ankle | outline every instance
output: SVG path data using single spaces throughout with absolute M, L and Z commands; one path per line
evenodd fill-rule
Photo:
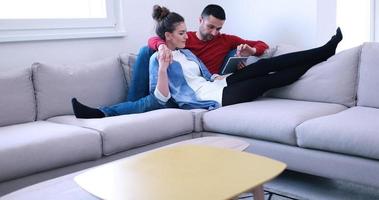
M 74 113 L 77 118 L 101 118 L 105 117 L 105 115 L 101 110 L 87 106 L 79 102 L 76 98 L 72 98 L 72 100 L 71 100 Z

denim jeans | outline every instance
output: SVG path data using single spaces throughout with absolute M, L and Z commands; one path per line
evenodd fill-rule
M 146 112 L 163 108 L 167 107 L 161 104 L 160 104 L 158 99 L 152 93 L 148 95 L 135 101 L 128 101 L 117 104 L 110 106 L 104 106 L 99 108 L 105 115 L 106 117 L 113 116 L 129 114 L 133 114 Z
M 128 114 L 133 114 L 146 112 L 163 108 L 178 108 L 177 104 L 171 99 L 164 105 L 162 105 L 153 93 L 149 93 L 149 65 L 150 57 L 155 51 L 144 45 L 140 50 L 136 59 L 135 63 L 132 67 L 132 74 L 131 83 L 128 90 L 127 101 L 117 104 L 109 106 L 104 106 L 99 108 L 105 115 L 106 117 L 113 116 Z
M 135 63 L 132 67 L 132 73 L 131 82 L 128 89 L 127 101 L 137 101 L 137 100 L 146 96 L 149 95 L 149 62 L 151 55 L 155 52 L 147 46 L 145 46 L 140 49 Z

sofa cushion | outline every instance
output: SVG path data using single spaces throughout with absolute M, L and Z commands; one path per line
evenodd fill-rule
M 136 54 L 128 53 L 122 53 L 124 54 L 120 54 L 119 56 L 124 73 L 127 85 L 129 87 L 131 83 L 131 81 L 133 70 L 132 66 L 133 66 L 136 60 Z
M 357 105 L 362 106 L 367 106 L 372 107 L 379 108 L 379 92 L 378 94 L 379 88 L 379 57 L 378 59 L 379 51 L 379 43 L 364 43 L 362 50 L 360 63 L 359 68 L 359 81 L 357 95 Z
M 100 135 L 96 131 L 79 127 L 54 123 L 43 121 L 39 121 L 22 124 L 0 127 L 0 139 L 1 143 L 0 148 L 0 181 L 12 178 L 18 177 L 53 168 L 84 161 L 95 159 L 101 157 L 101 140 Z
M 61 116 L 48 119 L 50 121 L 59 123 L 70 124 L 90 128 L 99 131 L 101 134 L 103 142 L 103 153 L 107 155 L 137 147 L 157 142 L 192 132 L 194 124 L 192 113 L 190 111 L 177 109 L 162 109 L 144 113 L 109 117 L 98 119 L 78 119 L 73 116 Z
M 36 109 L 34 92 L 33 85 L 31 79 L 32 74 L 30 68 L 24 69 L 18 69 L 0 73 L 0 92 L 1 96 L 0 101 L 0 126 L 9 125 L 19 123 L 30 122 L 35 120 L 36 113 Z
M 325 151 L 335 152 L 344 154 L 360 156 L 376 159 L 379 159 L 379 113 L 379 109 L 364 107 L 354 107 L 336 114 L 318 118 L 307 121 L 300 125 L 296 129 L 297 141 L 299 146 L 308 148 L 319 149 Z
M 292 84 L 287 86 L 269 91 L 265 96 L 272 97 L 276 97 L 290 99 L 322 102 L 342 104 L 349 107 L 355 105 L 357 82 L 357 71 L 361 46 L 343 51 L 330 58 L 326 61 L 318 64 L 307 71 L 299 80 Z
M 73 114 L 71 103 L 71 97 L 77 97 L 79 101 L 83 102 L 91 106 L 111 105 L 123 101 L 126 96 L 126 86 L 125 79 L 121 65 L 117 58 L 109 58 L 97 62 L 79 65 L 66 65 L 62 66 L 58 65 L 53 65 L 38 63 L 33 64 L 33 76 L 36 93 L 37 105 L 37 119 L 44 119 L 55 116 L 62 115 Z
M 298 125 L 307 120 L 321 116 L 333 114 L 342 110 L 346 109 L 346 107 L 341 105 L 334 104 L 300 101 L 281 99 L 264 98 L 251 102 L 227 106 L 203 114 L 204 131 L 218 132 L 222 133 L 272 141 L 282 143 L 293 145 L 296 145 L 295 129 Z

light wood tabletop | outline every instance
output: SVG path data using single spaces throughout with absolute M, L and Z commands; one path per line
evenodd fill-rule
M 184 145 L 159 149 L 136 155 L 91 169 L 75 177 L 75 181 L 84 189 L 101 199 L 128 200 L 210 200 L 234 199 L 240 194 L 246 192 L 253 192 L 256 199 L 263 199 L 263 193 L 262 184 L 272 179 L 281 173 L 287 167 L 284 163 L 260 156 L 249 153 L 228 149 L 196 145 Z

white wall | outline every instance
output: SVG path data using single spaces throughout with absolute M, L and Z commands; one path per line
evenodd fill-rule
M 203 8 L 212 2 L 207 0 L 193 0 L 185 2 L 184 1 L 168 0 L 125 0 L 126 17 L 125 18 L 127 30 L 127 37 L 125 41 L 127 43 L 126 50 L 129 52 L 137 52 L 140 46 L 146 44 L 149 36 L 155 35 L 154 28 L 154 21 L 151 16 L 152 12 L 152 7 L 156 4 L 167 7 L 172 11 L 176 12 L 183 16 L 185 19 L 188 30 L 197 30 L 199 17 Z
M 106 57 L 113 56 L 123 52 L 137 52 L 140 46 L 145 45 L 148 37 L 154 35 L 154 22 L 151 17 L 152 7 L 155 3 L 166 6 L 173 11 L 177 12 L 185 17 L 188 30 L 197 30 L 198 24 L 198 18 L 204 6 L 210 3 L 214 3 L 222 5 L 225 9 L 227 13 L 227 20 L 224 27 L 223 32 L 238 35 L 246 39 L 258 39 L 266 41 L 270 44 L 283 43 L 295 45 L 302 47 L 310 47 L 322 43 L 329 38 L 334 31 L 335 25 L 335 13 L 333 7 L 335 0 L 289 0 L 285 1 L 279 0 L 219 0 L 215 1 L 205 0 L 178 1 L 174 0 L 124 0 L 125 16 L 125 20 L 127 36 L 122 38 L 92 39 L 64 40 L 28 42 L 0 43 L 0 72 L 6 69 L 30 66 L 34 62 L 44 62 L 58 64 L 66 64 L 82 62 L 89 62 Z
M 227 13 L 227 20 L 223 31 L 226 33 L 233 33 L 247 39 L 260 39 L 266 41 L 270 44 L 279 44 L 281 43 L 295 45 L 304 48 L 309 48 L 323 43 L 328 40 L 335 31 L 335 0 L 249 0 L 226 1 L 226 0 L 221 3 L 226 9 Z

